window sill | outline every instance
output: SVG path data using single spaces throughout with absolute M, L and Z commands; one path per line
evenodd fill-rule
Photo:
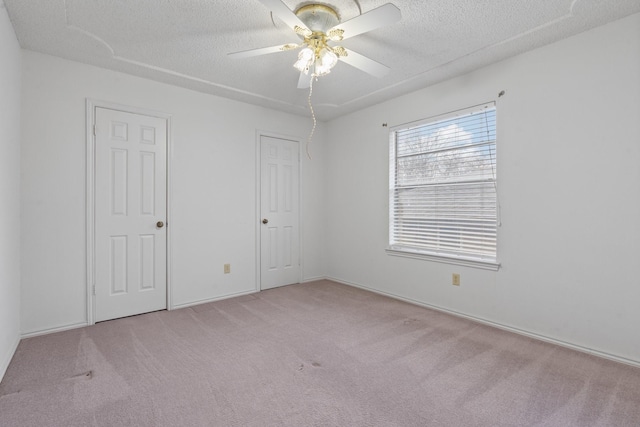
M 497 271 L 500 267 L 500 263 L 491 261 L 456 257 L 416 251 L 398 247 L 389 247 L 385 250 L 388 255 L 433 261 L 437 262 L 457 265 L 488 270 Z

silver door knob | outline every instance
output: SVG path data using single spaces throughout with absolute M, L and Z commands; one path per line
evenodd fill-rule
M 267 220 L 266 218 L 262 220 L 263 225 L 264 224 L 267 224 L 268 222 L 268 218 Z
M 162 221 L 158 221 L 156 224 L 157 228 L 162 228 L 164 226 L 164 222 Z

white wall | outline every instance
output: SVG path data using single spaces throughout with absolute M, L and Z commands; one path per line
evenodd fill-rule
M 273 132 L 300 138 L 302 150 L 312 124 L 310 119 L 232 101 L 32 52 L 24 51 L 23 55 L 22 132 L 23 203 L 22 332 L 27 334 L 86 323 L 85 207 L 85 99 L 90 98 L 159 111 L 172 114 L 173 138 L 171 228 L 173 305 L 183 305 L 250 291 L 256 287 L 256 130 Z M 322 124 L 314 139 L 313 160 L 302 157 L 302 229 L 305 279 L 323 276 L 321 217 L 324 191 L 321 176 L 323 170 L 322 145 L 324 128 Z M 232 274 L 223 275 L 223 263 L 231 263 Z
M 640 15 L 635 15 L 466 75 L 329 122 L 327 133 L 327 274 L 331 278 L 450 310 L 640 363 L 640 340 L 638 335 L 640 286 Z M 502 226 L 499 232 L 499 257 L 503 268 L 494 272 L 385 255 L 388 231 L 388 129 L 381 124 L 396 125 L 497 99 L 499 197 L 502 205 Z M 461 273 L 461 287 L 451 286 L 451 273 Z M 503 89 L 507 94 L 500 99 L 496 95 Z
M 20 335 L 20 129 L 20 115 L 21 55 L 18 43 L 3 2 L 0 1 L 0 203 L 0 380 L 1 380 L 18 344 Z
M 640 340 L 636 339 L 640 315 L 636 302 L 640 301 L 640 190 L 640 15 L 636 15 L 463 76 L 321 125 L 314 142 L 314 160 L 303 160 L 303 198 L 304 278 L 323 276 L 457 312 L 640 363 Z M 173 304 L 181 305 L 251 290 L 255 285 L 255 181 L 256 129 L 306 138 L 311 120 L 35 53 L 22 52 L 22 332 L 26 334 L 85 324 L 85 99 L 89 97 L 173 114 L 173 198 L 171 223 L 173 240 Z M 388 130 L 380 124 L 395 125 L 496 99 L 502 89 L 507 94 L 498 100 L 498 168 L 503 225 L 499 233 L 500 271 L 493 272 L 386 255 L 388 196 Z M 17 190 L 2 180 L 0 199 L 11 218 L 6 220 L 10 253 L 3 246 L 0 291 L 0 316 L 17 317 L 17 256 L 17 209 L 6 207 L 5 200 L 17 200 Z M 2 318 L 0 358 L 16 341 L 15 327 Z M 17 117 L 15 110 L 13 120 L 2 114 L 2 144 L 18 138 Z M 2 158 L 2 173 L 17 179 L 19 153 Z M 5 62 L 3 52 L 0 87 L 5 88 L 5 74 L 15 74 L 21 58 Z M 20 99 L 2 96 L 1 106 L 15 109 Z M 452 272 L 462 273 L 462 287 L 450 286 Z M 223 263 L 232 263 L 232 275 L 222 275 Z M 9 86 L 15 88 L 20 78 L 13 76 Z M 12 56 L 18 45 L 8 42 Z

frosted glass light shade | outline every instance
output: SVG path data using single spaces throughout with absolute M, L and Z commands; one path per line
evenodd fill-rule
M 337 55 L 327 48 L 323 48 L 320 52 L 318 60 L 316 61 L 315 74 L 319 76 L 323 75 L 328 74 L 338 61 Z
M 303 73 L 308 74 L 309 69 L 314 61 L 314 52 L 309 48 L 305 48 L 300 51 L 298 56 L 298 60 L 294 63 L 294 67 Z

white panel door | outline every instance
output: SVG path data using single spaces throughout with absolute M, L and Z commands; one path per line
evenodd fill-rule
M 265 136 L 261 136 L 260 144 L 261 158 L 261 269 L 261 290 L 300 282 L 299 281 L 300 268 L 299 243 L 299 150 L 298 142 Z
M 95 277 L 95 322 L 163 309 L 167 308 L 166 251 L 166 171 L 167 123 L 164 119 L 97 107 L 95 113 Z

